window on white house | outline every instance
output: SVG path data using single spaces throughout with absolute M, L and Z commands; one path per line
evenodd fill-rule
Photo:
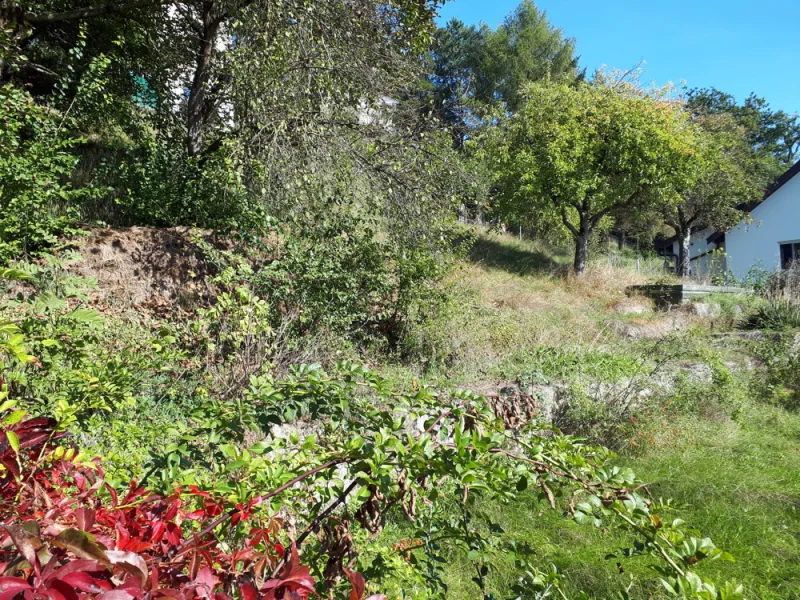
M 796 261 L 800 262 L 800 242 L 792 242 L 780 244 L 780 249 L 781 265 L 783 269 L 787 269 Z

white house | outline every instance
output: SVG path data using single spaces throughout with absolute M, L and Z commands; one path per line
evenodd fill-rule
M 785 268 L 795 260 L 800 260 L 800 161 L 779 178 L 763 202 L 750 212 L 751 222 L 743 221 L 725 233 L 724 244 L 727 255 L 727 268 L 738 279 L 743 279 L 753 267 L 765 269 L 769 271 Z
M 718 232 L 708 227 L 692 233 L 690 254 L 692 278 L 707 281 L 713 275 L 732 273 L 736 279 L 744 280 L 753 268 L 769 271 L 774 271 L 785 267 L 795 261 L 800 261 L 800 161 L 779 178 L 761 203 L 749 212 L 749 217 L 726 232 Z M 663 254 L 675 261 L 679 252 L 679 240 L 672 238 L 660 249 Z

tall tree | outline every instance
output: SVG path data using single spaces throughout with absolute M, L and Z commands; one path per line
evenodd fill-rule
M 476 91 L 478 98 L 486 102 L 499 98 L 503 100 L 510 111 L 515 111 L 523 98 L 523 92 L 529 83 L 546 80 L 555 82 L 575 80 L 579 75 L 578 59 L 575 55 L 575 40 L 565 37 L 561 29 L 554 26 L 549 22 L 546 12 L 539 9 L 532 0 L 524 0 L 498 29 L 487 36 L 487 56 Z
M 558 218 L 575 241 L 574 272 L 580 276 L 586 269 L 590 237 L 603 219 L 617 210 L 638 211 L 650 206 L 659 198 L 672 198 L 692 175 L 691 165 L 695 154 L 693 135 L 684 114 L 672 103 L 650 97 L 631 85 L 594 85 L 582 83 L 577 86 L 534 84 L 527 90 L 517 112 L 498 128 L 488 148 L 500 186 L 499 211 L 521 218 L 545 215 Z
M 580 76 L 574 40 L 565 37 L 561 30 L 551 24 L 545 12 L 541 10 L 530 0 L 524 0 L 495 31 L 486 25 L 468 26 L 455 18 L 436 33 L 433 54 L 433 72 L 431 80 L 435 90 L 435 100 L 440 118 L 454 128 L 458 146 L 462 142 L 488 107 L 500 104 L 504 110 L 514 111 L 519 103 L 521 91 L 530 83 L 544 80 L 557 81 L 573 81 Z
M 765 156 L 772 156 L 780 163 L 777 167 L 777 172 L 794 163 L 800 156 L 800 114 L 791 115 L 782 110 L 773 110 L 765 99 L 751 93 L 740 105 L 732 95 L 713 88 L 691 90 L 687 97 L 687 107 L 697 116 L 705 115 L 724 114 L 730 115 L 742 129 L 745 137 L 755 152 Z

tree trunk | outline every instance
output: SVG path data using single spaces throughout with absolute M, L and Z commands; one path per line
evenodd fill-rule
M 684 227 L 678 228 L 679 246 L 679 253 L 677 273 L 680 277 L 689 277 L 691 272 L 691 226 L 686 226 Z
M 575 239 L 576 243 L 576 248 L 574 262 L 574 271 L 576 275 L 581 276 L 584 274 L 587 265 L 589 240 L 591 233 L 590 229 L 582 227 Z
M 583 275 L 587 266 L 589 240 L 597 221 L 602 217 L 602 213 L 594 218 L 590 217 L 590 204 L 585 198 L 582 204 L 577 203 L 573 204 L 578 213 L 579 219 L 579 223 L 577 226 L 570 222 L 566 207 L 561 206 L 561 218 L 564 225 L 572 234 L 575 240 L 576 246 L 574 261 L 573 265 L 575 274 L 579 277 Z
M 187 111 L 187 149 L 190 157 L 199 156 L 202 151 L 204 127 L 212 112 L 213 99 L 209 97 L 209 87 L 221 20 L 218 16 L 214 0 L 205 0 L 202 6 L 202 21 L 203 35 L 200 41 L 197 63 L 189 95 Z

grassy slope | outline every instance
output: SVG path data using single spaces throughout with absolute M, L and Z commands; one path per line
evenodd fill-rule
M 800 415 L 750 402 L 735 421 L 718 417 L 677 419 L 672 432 L 660 431 L 639 455 L 620 458 L 649 483 L 654 495 L 672 498 L 683 506 L 678 515 L 737 557 L 736 563 L 718 562 L 704 568 L 718 581 L 736 580 L 745 584 L 750 598 L 800 598 Z M 595 265 L 583 281 L 563 277 L 570 257 L 554 254 L 526 242 L 489 235 L 481 237 L 457 283 L 470 294 L 469 309 L 457 317 L 450 332 L 461 349 L 460 357 L 434 379 L 447 377 L 460 382 L 518 377 L 527 367 L 519 351 L 538 346 L 577 348 L 589 354 L 609 351 L 624 355 L 635 344 L 608 331 L 608 318 L 631 318 L 640 323 L 659 316 L 616 316 L 614 308 L 624 301 L 624 286 L 649 279 L 634 270 Z M 565 573 L 570 591 L 584 590 L 596 598 L 610 596 L 628 585 L 630 572 L 642 574 L 652 583 L 630 589 L 633 597 L 661 596 L 653 574 L 634 560 L 624 564 L 622 573 L 615 562 L 604 559 L 606 553 L 629 543 L 615 531 L 594 530 L 571 522 L 531 500 L 514 505 L 489 508 L 507 529 L 536 548 L 543 564 L 554 563 Z M 470 582 L 471 566 L 456 557 L 447 572 L 453 598 L 475 598 L 476 591 Z M 504 580 L 511 575 L 502 565 L 494 576 Z

